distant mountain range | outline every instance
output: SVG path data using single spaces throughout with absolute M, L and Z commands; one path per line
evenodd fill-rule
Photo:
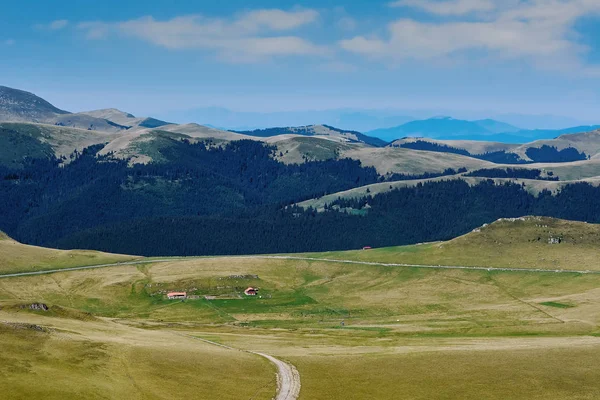
M 248 131 L 234 131 L 234 132 L 250 136 L 267 138 L 282 135 L 299 135 L 311 137 L 317 137 L 321 136 L 326 137 L 332 137 L 341 136 L 345 138 L 349 141 L 360 142 L 377 147 L 382 147 L 388 144 L 388 142 L 379 138 L 366 135 L 356 131 L 349 131 L 340 129 L 327 125 L 308 125 L 310 126 L 298 127 L 279 127 L 275 128 L 259 129 Z
M 490 119 L 471 121 L 456 119 L 449 117 L 437 117 L 428 119 L 412 121 L 396 127 L 375 130 L 367 132 L 368 135 L 377 137 L 387 141 L 391 141 L 406 137 L 422 137 L 441 140 L 465 140 L 488 141 L 517 144 L 546 139 L 552 139 L 564 134 L 586 132 L 599 129 L 600 125 L 588 126 L 579 126 L 556 130 L 525 130 L 503 122 Z
M 577 127 L 551 132 L 553 139 L 514 144 L 459 139 L 463 138 L 540 137 L 543 131 L 523 131 L 516 126 L 491 119 L 470 121 L 441 117 L 404 123 L 388 136 L 405 138 L 391 141 L 325 123 L 234 132 L 194 123 L 175 124 L 156 118 L 139 117 L 113 108 L 77 113 L 67 112 L 30 93 L 4 87 L 0 89 L 0 229 L 15 238 L 32 244 L 120 251 L 131 254 L 166 255 L 186 242 L 194 244 L 178 254 L 220 254 L 293 251 L 299 252 L 362 246 L 367 236 L 369 246 L 377 235 L 393 244 L 440 240 L 440 232 L 429 229 L 428 221 L 436 221 L 442 230 L 474 217 L 459 233 L 497 217 L 522 215 L 522 204 L 539 204 L 545 214 L 549 203 L 530 194 L 567 193 L 550 199 L 555 214 L 588 218 L 586 213 L 600 208 L 588 202 L 598 197 L 600 181 L 600 131 L 558 135 L 594 127 Z M 351 242 L 338 240 L 337 231 L 350 232 Z M 429 135 L 453 140 L 408 137 Z M 412 235 L 418 227 L 427 227 L 417 235 Z
M 181 123 L 195 121 L 204 125 L 209 125 L 227 130 L 242 131 L 249 131 L 274 127 L 291 126 L 304 126 L 318 124 L 324 124 L 337 127 L 341 129 L 364 132 L 382 127 L 400 125 L 415 119 L 414 117 L 406 115 L 400 115 L 396 113 L 376 110 L 362 111 L 346 109 L 327 110 L 293 111 L 269 112 L 253 112 L 235 111 L 220 107 L 206 107 L 191 110 L 168 112 L 164 113 L 164 118 Z
M 307 160 L 323 160 L 344 156 L 368 162 L 374 157 L 403 158 L 402 162 L 391 169 L 405 173 L 438 171 L 446 161 L 449 169 L 473 165 L 473 160 L 465 160 L 464 156 L 505 164 L 533 162 L 537 158 L 528 156 L 527 149 L 555 145 L 559 151 L 571 146 L 578 150 L 567 159 L 572 161 L 586 156 L 595 156 L 597 151 L 590 152 L 582 143 L 590 144 L 595 149 L 596 133 L 582 142 L 575 135 L 552 141 L 561 135 L 594 131 L 599 126 L 581 126 L 557 130 L 526 130 L 498 120 L 486 119 L 471 121 L 445 117 L 438 117 L 407 122 L 394 128 L 380 129 L 364 133 L 323 124 L 231 131 L 193 123 L 180 125 L 149 117 L 139 117 L 113 108 L 75 113 L 59 109 L 47 101 L 31 93 L 0 86 L 0 130 L 7 134 L 0 136 L 0 144 L 7 142 L 6 149 L 0 149 L 0 163 L 20 162 L 31 154 L 67 157 L 74 151 L 81 151 L 88 146 L 102 144 L 101 154 L 108 154 L 140 163 L 165 160 L 165 151 L 179 141 L 186 140 L 192 142 L 207 140 L 223 142 L 245 139 L 266 143 L 277 148 L 277 159 L 287 163 L 301 163 Z M 421 151 L 405 151 L 409 148 L 446 154 L 443 162 L 424 155 Z M 403 138 L 419 138 L 440 143 L 435 145 L 399 140 Z M 391 143 L 393 157 L 372 149 L 385 147 Z M 552 153 L 544 159 L 563 160 L 564 155 Z M 345 117 L 353 115 L 360 120 L 363 116 L 346 112 Z M 27 137 L 14 142 L 16 134 Z M 408 167 L 409 160 L 419 168 Z M 510 143 L 514 146 L 498 146 L 502 143 Z
M 24 91 L 3 86 L 0 86 L 0 121 L 21 122 L 31 122 L 82 129 L 93 131 L 110 132 L 117 132 L 124 131 L 133 127 L 156 127 L 166 125 L 170 123 L 150 118 L 137 118 L 130 114 L 113 109 L 74 113 L 59 109 L 47 101 L 31 93 Z

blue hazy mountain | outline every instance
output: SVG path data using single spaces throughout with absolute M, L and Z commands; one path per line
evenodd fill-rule
M 401 125 L 416 118 L 392 111 L 378 110 L 362 110 L 342 109 L 295 111 L 267 112 L 257 112 L 235 111 L 220 107 L 206 107 L 189 110 L 179 111 L 171 111 L 158 116 L 167 120 L 179 123 L 186 123 L 193 122 L 208 126 L 213 126 L 222 129 L 238 131 L 248 131 L 283 126 L 304 126 L 318 124 L 335 126 L 341 129 L 364 132 L 382 127 Z
M 415 137 L 444 138 L 457 136 L 466 137 L 476 137 L 492 135 L 507 132 L 516 132 L 520 129 L 502 122 L 489 119 L 477 121 L 471 121 L 456 119 L 449 117 L 435 117 L 430 119 L 412 121 L 399 126 L 383 129 L 379 129 L 367 132 L 368 135 L 378 137 L 384 140 L 391 141 L 404 137 Z
M 506 133 L 517 132 L 521 129 L 505 122 L 499 121 L 492 119 L 483 119 L 481 120 L 472 121 L 479 126 L 491 132 L 498 133 Z
M 584 125 L 560 129 L 521 129 L 507 123 L 490 119 L 471 121 L 456 119 L 449 117 L 436 117 L 428 119 L 413 121 L 395 127 L 370 131 L 366 134 L 388 141 L 392 141 L 404 137 L 423 137 L 442 140 L 471 140 L 510 143 L 524 143 L 544 139 L 552 139 L 564 134 L 587 132 L 598 129 L 600 125 Z

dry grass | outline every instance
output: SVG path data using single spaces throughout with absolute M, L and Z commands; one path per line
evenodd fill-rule
M 409 149 L 384 147 L 386 148 L 364 148 L 348 150 L 343 152 L 342 156 L 360 160 L 364 166 L 374 166 L 380 174 L 395 173 L 414 174 L 418 175 L 427 172 L 441 172 L 448 168 L 452 168 L 456 170 L 463 167 L 470 169 L 492 168 L 497 165 L 490 162 L 456 154 L 424 151 L 420 151 Z
M 368 251 L 356 251 L 309 254 L 309 256 L 390 263 L 401 263 L 427 265 L 449 265 L 506 268 L 539 268 L 555 270 L 589 270 L 600 271 L 597 261 L 600 257 L 600 225 L 540 217 L 528 217 L 523 219 L 498 221 L 480 230 L 449 241 L 430 244 L 385 248 Z M 548 244 L 549 238 L 561 238 L 561 244 Z
M 9 319 L 16 322 L 9 324 L 0 322 L 0 339 L 2 346 L 0 357 L 0 390 L 3 394 L 3 399 L 28 399 L 33 398 L 56 399 L 166 399 L 175 396 L 185 398 L 228 399 L 251 398 L 269 400 L 275 390 L 274 368 L 261 358 L 247 353 L 229 350 L 207 344 L 186 336 L 164 331 L 159 332 L 137 329 L 110 322 L 86 322 L 64 319 L 52 319 L 39 316 L 0 313 L 0 320 Z M 46 331 L 41 332 L 31 328 L 31 323 L 44 324 Z
M 55 269 L 120 262 L 134 259 L 137 257 L 111 254 L 93 251 L 82 251 L 78 250 L 70 251 L 59 250 L 43 248 L 34 246 L 24 245 L 13 240 L 0 233 L 0 274 L 6 274 L 16 272 L 28 272 Z
M 600 391 L 597 368 L 600 354 L 600 343 L 590 347 L 572 348 L 548 348 L 531 350 L 517 348 L 493 351 L 466 351 L 456 350 L 403 354 L 380 354 L 295 357 L 290 359 L 298 368 L 303 377 L 301 399 L 424 399 L 468 400 L 495 399 L 526 399 L 530 400 L 595 399 Z

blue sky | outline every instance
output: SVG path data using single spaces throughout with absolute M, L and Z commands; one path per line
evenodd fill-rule
M 462 116 L 509 113 L 565 115 L 583 121 L 600 121 L 600 0 L 424 0 L 356 1 L 308 0 L 282 5 L 282 1 L 125 1 L 94 1 L 64 0 L 52 2 L 38 0 L 3 4 L 0 19 L 0 84 L 33 91 L 62 108 L 77 111 L 115 106 L 139 115 L 162 115 L 194 108 L 216 106 L 242 111 L 324 110 L 340 108 L 414 110 L 442 110 Z

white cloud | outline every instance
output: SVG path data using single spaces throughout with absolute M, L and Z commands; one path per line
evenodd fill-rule
M 295 30 L 316 21 L 320 15 L 315 10 L 303 10 L 285 11 L 275 9 L 249 11 L 230 19 L 207 18 L 199 15 L 183 16 L 161 21 L 149 16 L 137 19 L 115 23 L 93 22 L 79 23 L 78 28 L 84 31 L 88 39 L 102 39 L 111 34 L 119 34 L 139 39 L 169 49 L 202 49 L 214 51 L 221 58 L 232 61 L 255 61 L 260 58 L 291 55 L 321 55 L 326 53 L 327 49 L 295 35 L 282 35 L 282 32 Z
M 277 9 L 267 9 L 263 10 L 258 10 L 249 12 L 240 16 L 234 24 L 249 31 L 257 32 L 260 28 L 265 28 L 277 31 L 283 31 L 298 28 L 302 26 L 316 21 L 319 16 L 318 12 L 314 10 L 301 10 L 289 12 Z
M 347 31 L 351 31 L 356 29 L 358 25 L 357 21 L 353 18 L 348 16 L 344 16 L 337 21 L 336 26 L 341 29 Z
M 349 73 L 356 72 L 360 69 L 356 65 L 344 62 L 337 61 L 333 61 L 320 65 L 319 69 L 329 72 L 340 73 Z
M 59 30 L 65 28 L 69 24 L 68 20 L 63 20 L 56 20 L 50 23 L 49 27 L 53 30 Z
M 411 7 L 421 9 L 430 13 L 442 15 L 460 15 L 483 11 L 491 11 L 496 9 L 496 3 L 492 0 L 450 0 L 446 1 L 426 0 L 400 0 L 390 3 L 390 6 L 395 7 Z
M 43 30 L 56 31 L 61 30 L 65 28 L 69 25 L 69 21 L 65 19 L 60 19 L 62 20 L 56 20 L 51 22 L 47 24 L 39 24 L 35 25 L 35 28 L 39 30 Z
M 574 23 L 580 18 L 595 13 L 600 13 L 600 0 L 495 0 L 493 8 L 484 1 L 452 1 L 436 2 L 428 0 L 419 2 L 418 7 L 436 14 L 451 14 L 449 5 L 462 4 L 462 8 L 453 12 L 455 16 L 476 10 L 480 11 L 475 19 L 469 18 L 434 23 L 417 21 L 412 19 L 400 19 L 388 24 L 386 37 L 378 36 L 358 36 L 340 42 L 340 46 L 347 51 L 375 58 L 388 59 L 396 62 L 413 59 L 422 60 L 461 58 L 460 55 L 469 54 L 471 60 L 478 58 L 523 59 L 548 67 L 571 67 L 583 64 L 582 56 L 590 49 L 577 42 L 577 36 L 573 29 Z M 416 0 L 401 0 L 402 4 L 417 4 Z
M 93 21 L 91 22 L 84 22 L 77 24 L 77 29 L 78 29 L 84 32 L 87 39 L 96 40 L 106 38 L 111 32 L 115 30 L 115 26 L 111 25 L 111 24 L 98 21 Z

